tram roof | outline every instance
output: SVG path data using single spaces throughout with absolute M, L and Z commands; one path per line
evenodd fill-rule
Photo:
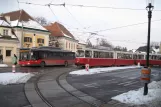
M 41 47 L 26 48 L 20 48 L 20 50 L 26 50 L 39 51 L 51 51 L 54 52 L 52 51 L 57 52 L 70 52 L 72 51 L 63 50 L 60 48 L 48 46 L 43 46 Z
M 80 50 L 86 51 L 85 50 L 93 51 L 106 52 L 114 52 L 118 53 L 131 54 L 142 55 L 146 55 L 146 53 L 141 53 L 135 52 L 137 53 L 129 52 L 120 51 L 108 50 L 103 49 L 91 48 L 84 48 L 82 49 L 77 49 Z M 150 55 L 161 55 L 160 53 L 150 53 Z

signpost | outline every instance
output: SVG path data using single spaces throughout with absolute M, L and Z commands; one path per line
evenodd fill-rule
M 89 71 L 89 64 L 87 64 L 85 65 L 86 71 Z
M 150 83 L 150 81 L 151 69 L 148 67 L 144 67 L 143 69 L 142 67 L 141 74 L 141 80 L 144 84 L 144 91 L 143 95 L 147 95 L 148 91 L 148 83 Z

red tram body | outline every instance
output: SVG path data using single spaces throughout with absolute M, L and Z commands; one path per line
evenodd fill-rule
M 88 65 L 94 67 L 99 66 L 125 66 L 132 65 L 140 63 L 140 65 L 146 65 L 146 54 L 142 53 L 123 52 L 117 51 L 109 51 L 105 50 L 95 49 L 85 48 L 87 49 L 81 49 L 77 51 L 77 57 L 76 55 L 75 65 L 80 66 L 85 66 L 86 64 L 90 64 Z M 150 54 L 150 65 L 156 65 L 161 66 L 161 54 Z

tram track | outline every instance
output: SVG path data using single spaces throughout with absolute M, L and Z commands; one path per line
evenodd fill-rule
M 89 107 L 97 107 L 97 106 L 88 102 L 81 99 L 75 95 L 73 94 L 62 86 L 59 80 L 61 76 L 67 73 L 70 73 L 68 72 L 63 72 L 65 73 L 61 73 L 61 74 L 57 76 L 56 81 L 61 88 L 64 89 L 67 93 L 76 98 L 84 102 L 90 104 L 88 105 L 92 105 Z
M 38 87 L 38 83 L 39 79 L 44 75 L 42 75 L 38 77 L 34 83 L 34 86 L 35 90 L 44 103 L 48 105 L 48 107 L 56 107 L 52 105 L 43 95 L 40 91 L 40 89 Z
M 39 84 L 38 84 L 41 78 L 45 76 L 50 75 L 50 73 L 54 72 L 53 71 L 49 71 L 51 72 L 43 73 L 38 75 L 33 83 L 34 85 L 34 89 L 39 97 L 40 97 L 44 104 L 45 102 L 46 106 L 47 107 L 57 107 L 52 103 L 45 97 L 41 91 L 41 89 L 39 89 Z M 81 99 L 70 92 L 64 88 L 61 84 L 59 79 L 61 78 L 59 77 L 69 72 L 68 70 L 64 72 L 62 72 L 66 69 L 63 69 L 61 73 L 56 76 L 55 80 L 59 87 L 61 88 L 67 93 L 71 96 L 77 99 L 82 102 L 87 103 L 89 105 L 91 106 L 89 107 L 98 107 L 94 105 L 92 105 L 92 104 Z M 59 68 L 53 70 L 58 70 L 62 69 L 61 66 L 60 68 Z M 74 104 L 73 106 L 75 106 Z

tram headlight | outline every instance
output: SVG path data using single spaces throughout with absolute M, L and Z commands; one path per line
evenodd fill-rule
M 77 62 L 79 62 L 79 58 L 78 57 Z

